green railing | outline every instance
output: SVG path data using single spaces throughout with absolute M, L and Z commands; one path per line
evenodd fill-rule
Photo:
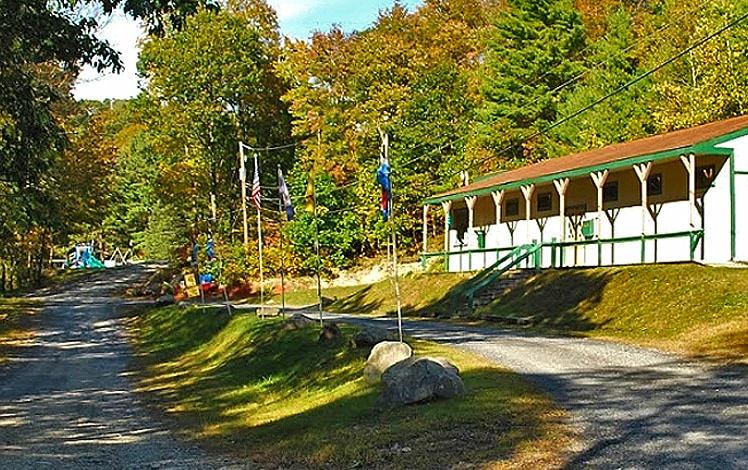
M 551 261 L 549 267 L 563 267 L 567 266 L 564 254 L 564 248 L 571 247 L 582 247 L 597 246 L 597 261 L 595 265 L 602 266 L 602 251 L 604 246 L 636 242 L 640 243 L 640 262 L 645 264 L 647 252 L 647 242 L 669 239 L 689 238 L 689 246 L 688 259 L 692 262 L 695 258 L 695 252 L 704 235 L 704 230 L 693 230 L 689 231 L 634 236 L 618 238 L 560 242 L 555 240 L 541 243 L 542 249 L 551 249 Z M 494 254 L 498 258 L 504 253 L 510 253 L 518 247 L 505 247 L 499 248 L 478 249 L 449 252 L 438 252 L 422 254 L 421 260 L 425 270 L 429 259 L 440 258 L 444 260 L 444 271 L 450 271 L 450 258 L 457 258 L 459 265 L 457 271 L 465 271 L 484 270 L 487 264 L 488 254 Z M 483 255 L 483 263 L 473 263 L 473 254 Z M 540 264 L 543 265 L 542 250 L 538 254 Z M 467 267 L 463 264 L 463 256 L 467 256 Z
M 555 241 L 543 243 L 543 246 L 551 249 L 551 260 L 550 267 L 563 267 L 566 265 L 564 257 L 564 248 L 571 247 L 578 247 L 597 246 L 597 265 L 602 266 L 602 255 L 603 247 L 607 245 L 613 246 L 620 244 L 636 242 L 640 243 L 640 263 L 646 263 L 646 257 L 647 253 L 646 248 L 648 241 L 655 241 L 668 239 L 689 238 L 689 261 L 695 260 L 695 250 L 703 238 L 704 233 L 702 230 L 675 232 L 660 234 L 653 234 L 607 239 L 599 239 L 576 241 L 559 242 Z M 655 258 L 654 262 L 658 262 Z
M 528 245 L 521 245 L 510 250 L 511 251 L 491 265 L 484 269 L 460 286 L 452 293 L 450 302 L 453 311 L 459 310 L 458 302 L 463 298 L 469 311 L 473 311 L 473 302 L 475 294 L 482 289 L 493 282 L 508 271 L 518 266 L 526 260 L 532 258 L 532 265 L 536 270 L 540 269 L 540 259 L 538 255 L 543 244 L 530 244 Z
M 484 261 L 488 253 L 495 253 L 498 259 L 490 265 L 484 268 L 450 294 L 450 304 L 454 312 L 459 310 L 459 302 L 463 300 L 469 311 L 473 311 L 473 301 L 476 293 L 490 284 L 508 271 L 528 261 L 525 267 L 532 267 L 538 270 L 543 266 L 542 256 L 543 250 L 551 249 L 551 259 L 548 267 L 565 267 L 564 249 L 570 247 L 582 247 L 597 246 L 597 265 L 602 266 L 602 247 L 608 245 L 614 246 L 618 244 L 637 242 L 641 243 L 640 256 L 641 263 L 645 263 L 647 242 L 652 241 L 683 238 L 689 238 L 689 260 L 693 261 L 695 257 L 695 252 L 704 235 L 704 230 L 689 231 L 626 237 L 610 239 L 600 239 L 560 242 L 555 241 L 522 245 L 515 247 L 482 249 L 445 253 L 428 253 L 421 256 L 422 262 L 425 268 L 430 258 L 440 257 L 445 260 L 445 270 L 449 270 L 449 257 L 468 255 L 469 265 L 469 270 L 472 270 L 472 253 L 484 254 Z M 500 257 L 500 253 L 507 253 Z

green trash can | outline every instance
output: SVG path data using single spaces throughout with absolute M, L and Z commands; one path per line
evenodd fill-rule
M 476 234 L 477 234 L 478 246 L 479 249 L 485 249 L 486 245 L 486 235 L 485 231 L 477 231 Z

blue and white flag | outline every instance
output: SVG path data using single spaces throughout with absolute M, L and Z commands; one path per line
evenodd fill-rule
M 283 205 L 287 215 L 287 219 L 290 221 L 292 220 L 295 214 L 292 204 L 289 192 L 281 170 L 279 166 L 278 171 L 279 195 L 282 206 Z

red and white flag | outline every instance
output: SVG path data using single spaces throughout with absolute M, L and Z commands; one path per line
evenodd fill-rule
M 251 198 L 254 204 L 258 211 L 261 210 L 261 187 L 259 178 L 259 174 L 257 162 L 257 157 L 255 156 L 254 162 L 255 164 L 254 175 L 251 192 Z

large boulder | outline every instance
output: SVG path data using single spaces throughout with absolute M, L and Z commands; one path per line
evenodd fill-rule
M 456 372 L 457 368 L 446 360 L 423 357 L 403 361 L 388 369 L 381 377 L 382 382 L 386 385 L 385 389 L 377 404 L 381 408 L 392 408 L 437 399 L 444 399 L 461 397 L 465 394 L 464 383 Z M 443 361 L 447 361 L 447 366 L 443 365 Z
M 392 365 L 412 357 L 413 353 L 412 348 L 406 343 L 391 341 L 383 341 L 374 346 L 367 360 L 367 363 L 364 369 L 364 376 L 368 383 L 375 383 L 379 382 L 383 372 L 390 368 Z
M 283 323 L 282 330 L 286 331 L 293 330 L 301 329 L 306 328 L 318 324 L 318 321 L 299 313 L 295 313 L 287 320 Z
M 352 345 L 356 348 L 367 347 L 371 347 L 383 341 L 392 341 L 394 338 L 394 334 L 390 331 L 382 328 L 367 326 L 355 333 L 351 341 Z
M 336 340 L 341 337 L 342 333 L 339 327 L 336 323 L 328 322 L 323 325 L 320 331 L 318 342 L 322 343 L 325 342 L 332 342 Z

